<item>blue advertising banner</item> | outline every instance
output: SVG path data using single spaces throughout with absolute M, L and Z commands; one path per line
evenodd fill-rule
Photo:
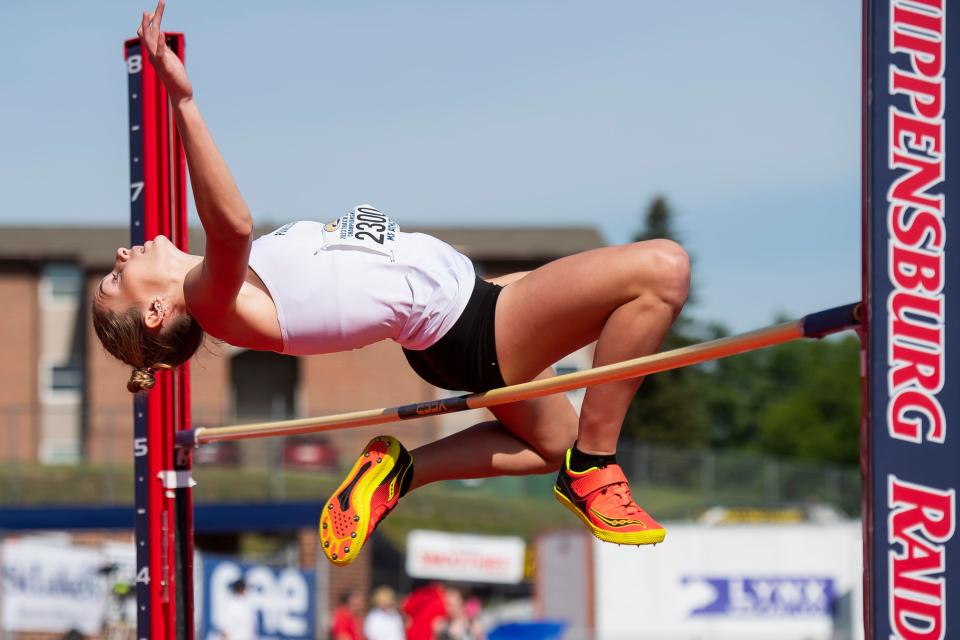
M 199 638 L 203 640 L 278 640 L 311 639 L 317 637 L 315 626 L 315 604 L 316 588 L 315 573 L 291 567 L 276 567 L 243 563 L 232 559 L 204 554 L 201 558 L 203 570 L 202 600 L 203 604 Z
M 948 251 L 949 204 L 960 195 L 949 190 L 959 164 L 947 162 L 948 149 L 960 149 L 960 126 L 947 126 L 951 107 L 960 114 L 960 83 L 948 83 L 949 59 L 960 61 L 960 40 L 947 37 L 954 32 L 960 39 L 960 10 L 946 11 L 946 0 L 865 0 L 864 228 L 865 270 L 864 292 L 869 308 L 867 353 L 867 487 L 868 637 L 930 640 L 960 637 L 960 584 L 950 587 L 949 580 L 960 583 L 960 546 L 955 535 L 956 491 L 960 481 L 960 434 L 950 433 L 949 416 L 960 416 L 960 330 L 948 337 L 949 318 L 960 321 L 960 250 Z
M 755 576 L 684 576 L 681 581 L 684 586 L 699 587 L 701 592 L 710 594 L 704 603 L 691 609 L 688 616 L 771 618 L 776 619 L 817 616 L 831 618 L 837 606 L 837 588 L 835 580 L 829 576 L 807 576 L 787 575 L 781 576 L 759 575 Z

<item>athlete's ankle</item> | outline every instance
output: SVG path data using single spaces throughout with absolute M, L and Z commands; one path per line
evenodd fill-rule
M 399 497 L 404 497 L 412 488 L 412 484 L 415 468 L 413 461 L 411 460 L 410 466 L 404 475 L 403 475 L 399 489 Z
M 616 453 L 608 454 L 600 454 L 588 453 L 581 451 L 575 443 L 570 452 L 569 459 L 569 470 L 577 472 L 583 472 L 593 468 L 602 468 L 610 465 L 617 464 Z

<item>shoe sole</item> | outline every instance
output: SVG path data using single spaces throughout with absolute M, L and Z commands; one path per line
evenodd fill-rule
M 370 503 L 373 494 L 394 467 L 400 451 L 400 442 L 389 436 L 380 436 L 370 441 L 344 480 L 333 493 L 324 506 L 320 519 L 318 530 L 321 542 L 321 550 L 330 562 L 338 566 L 347 565 L 355 559 L 366 542 L 371 514 Z M 347 532 L 345 537 L 337 537 L 334 516 L 342 517 L 345 513 L 350 520 L 353 529 Z M 353 484 L 349 497 L 349 508 L 345 511 L 341 509 L 339 495 Z M 374 443 L 387 443 L 387 452 L 382 455 L 381 462 L 377 462 L 378 452 L 369 450 Z M 358 515 L 360 520 L 353 520 L 353 515 Z M 356 537 L 350 537 L 350 533 L 356 533 Z M 362 468 L 369 463 L 368 468 Z
M 653 529 L 637 532 L 617 533 L 597 527 L 581 510 L 574 505 L 572 501 L 554 486 L 553 490 L 556 499 L 579 518 L 590 530 L 594 536 L 603 541 L 612 543 L 634 545 L 656 544 L 662 542 L 665 538 L 666 532 L 665 528 Z

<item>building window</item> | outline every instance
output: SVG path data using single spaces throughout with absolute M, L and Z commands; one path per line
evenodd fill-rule
M 69 364 L 65 365 L 53 365 L 51 368 L 50 389 L 54 391 L 81 391 L 83 383 L 83 372 L 82 367 L 76 364 Z
M 78 265 L 70 263 L 50 263 L 44 267 L 43 275 L 48 285 L 48 290 L 54 300 L 76 302 L 82 294 L 83 282 L 83 274 Z
M 262 351 L 244 351 L 231 358 L 230 374 L 236 418 L 242 420 L 280 420 L 293 418 L 296 412 L 296 393 L 299 382 L 299 360 L 293 356 Z

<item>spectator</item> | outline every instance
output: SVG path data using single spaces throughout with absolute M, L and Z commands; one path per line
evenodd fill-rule
M 469 616 L 465 607 L 463 595 L 459 589 L 447 588 L 445 592 L 445 598 L 446 616 L 437 620 L 434 627 L 434 640 L 485 640 L 485 636 L 479 623 L 476 619 Z
M 437 619 L 443 618 L 446 614 L 444 587 L 438 583 L 433 583 L 414 590 L 407 598 L 402 607 L 403 613 L 408 617 L 407 636 L 408 640 L 434 640 L 434 624 Z
M 365 640 L 362 630 L 361 617 L 365 605 L 363 594 L 357 590 L 351 590 L 341 594 L 338 605 L 333 613 L 330 636 L 332 640 Z
M 217 617 L 219 621 L 219 630 L 224 640 L 256 640 L 258 631 L 257 626 L 257 614 L 247 596 L 247 584 L 243 578 L 239 578 L 229 585 L 231 594 L 224 604 L 224 610 Z
M 390 587 L 382 586 L 375 589 L 371 596 L 372 607 L 366 615 L 363 626 L 363 632 L 368 640 L 405 640 L 406 636 L 402 617 L 397 609 L 394 591 Z
M 464 610 L 468 618 L 472 620 L 478 620 L 482 612 L 482 605 L 478 597 L 471 595 L 464 601 Z

